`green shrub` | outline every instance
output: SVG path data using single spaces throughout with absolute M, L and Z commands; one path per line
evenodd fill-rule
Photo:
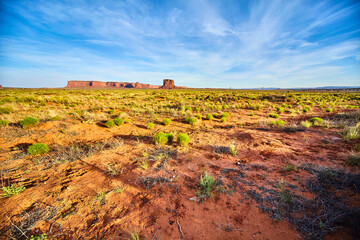
M 185 110 L 188 111 L 192 111 L 192 108 L 188 106 L 189 107 L 185 107 Z
M 1 107 L 0 109 L 0 113 L 3 114 L 9 114 L 13 112 L 13 108 L 9 107 Z
M 4 127 L 8 125 L 10 123 L 6 120 L 0 120 L 0 127 Z
M 106 122 L 105 125 L 106 127 L 111 128 L 116 126 L 117 125 L 113 122 L 115 121 L 110 120 Z
M 133 121 L 130 119 L 126 119 L 125 122 L 127 124 L 131 123 Z
M 119 126 L 123 124 L 124 122 L 125 121 L 121 118 L 116 118 L 112 121 L 118 126 Z
M 283 113 L 284 112 L 284 108 L 280 107 L 277 107 L 278 114 L 279 113 Z
M 152 122 L 148 122 L 147 125 L 148 130 L 149 129 L 153 129 L 154 128 L 154 124 Z
M 16 185 L 14 184 L 10 185 L 12 186 L 2 187 L 1 190 L 5 192 L 1 195 L 4 197 L 10 197 L 14 195 L 17 195 L 26 189 L 25 188 L 24 186 L 16 187 Z
M 221 117 L 223 117 L 227 118 L 229 115 L 229 113 L 225 112 L 221 114 Z
M 196 114 L 195 117 L 200 120 L 201 118 L 202 120 L 202 115 L 200 114 Z
M 287 172 L 295 170 L 295 166 L 291 164 L 286 164 L 286 165 L 282 167 L 282 170 L 285 172 Z
M 308 120 L 315 126 L 319 126 L 323 121 L 323 119 L 318 117 L 314 117 Z
M 190 138 L 189 137 L 186 133 L 181 133 L 177 135 L 177 139 L 178 143 L 182 146 L 187 146 L 189 142 Z
M 28 154 L 35 155 L 43 154 L 47 153 L 50 149 L 49 148 L 46 144 L 42 143 L 35 143 L 37 144 L 32 144 L 32 145 L 28 147 L 27 152 Z
M 279 115 L 274 113 L 270 113 L 269 116 L 269 117 L 274 118 L 279 118 Z
M 344 140 L 346 141 L 355 140 L 359 138 L 360 126 L 353 126 L 349 127 L 345 127 L 340 133 Z
M 213 116 L 213 115 L 209 113 L 209 114 L 206 115 L 206 119 L 211 121 L 214 117 Z
M 199 113 L 201 110 L 201 108 L 197 107 L 196 106 L 195 111 Z
M 333 109 L 331 108 L 326 108 L 326 112 L 333 112 Z
M 171 143 L 173 140 L 173 135 L 169 133 L 160 132 L 156 134 L 153 139 L 156 145 L 164 145 L 168 143 Z
M 31 235 L 30 240 L 47 240 L 47 238 L 46 234 L 39 234 L 41 235 L 36 235 L 38 236 Z
M 227 118 L 225 117 L 221 117 L 220 121 L 222 122 L 226 122 Z
M 301 124 L 303 127 L 308 128 L 312 126 L 312 123 L 309 121 L 302 121 Z
M 201 174 L 199 185 L 200 183 L 201 191 L 200 189 L 197 193 L 197 197 L 198 196 L 203 199 L 207 197 L 211 197 L 212 195 L 212 193 L 210 193 L 214 190 L 215 184 L 215 179 L 210 175 L 205 172 L 202 176 Z
M 193 117 L 189 117 L 185 118 L 185 123 L 187 123 L 193 125 L 196 123 L 197 118 Z
M 219 116 L 219 114 L 217 113 L 213 113 L 213 117 L 216 118 L 220 117 Z
M 109 113 L 110 114 L 114 114 L 116 112 L 114 110 L 110 110 Z
M 163 123 L 165 126 L 170 125 L 171 121 L 171 119 L 167 118 L 163 120 Z
M 37 125 L 39 121 L 37 118 L 31 117 L 27 117 L 23 119 L 20 123 L 20 124 L 23 128 L 27 128 L 32 127 Z

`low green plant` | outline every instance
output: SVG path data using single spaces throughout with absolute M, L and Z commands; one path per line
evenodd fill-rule
M 223 117 L 219 120 L 222 122 L 226 122 L 226 117 Z
M 95 202 L 96 201 L 100 202 L 101 205 L 105 204 L 106 196 L 106 192 L 102 191 L 101 191 L 99 192 L 98 192 L 95 198 Z
M 0 114 L 9 114 L 13 112 L 13 109 L 10 107 L 1 107 L 0 110 Z
M 139 164 L 137 165 L 143 169 L 143 170 L 147 170 L 148 166 L 148 162 L 147 159 L 142 159 L 140 160 L 139 160 L 137 164 Z
M 274 113 L 270 113 L 269 116 L 269 117 L 274 118 L 279 118 L 279 115 Z
M 148 122 L 147 125 L 148 130 L 149 129 L 153 129 L 154 128 L 154 124 L 152 122 Z
M 6 120 L 0 120 L 0 127 L 4 127 L 8 125 L 10 123 Z
M 171 143 L 173 140 L 173 135 L 170 133 L 168 133 L 160 132 L 156 134 L 153 139 L 156 145 L 164 145 L 168 143 Z
M 194 116 L 198 119 L 202 119 L 202 115 L 201 114 L 197 114 Z
M 360 126 L 360 125 L 358 126 L 352 126 L 343 128 L 340 133 L 344 140 L 347 141 L 355 140 L 359 138 Z
M 27 153 L 33 155 L 37 155 L 44 154 L 48 152 L 49 152 L 50 149 L 49 148 L 46 144 L 42 143 L 35 143 L 37 144 L 33 144 L 27 148 Z
M 118 126 L 119 126 L 123 124 L 124 122 L 125 121 L 121 118 L 116 118 L 112 121 Z
M 171 121 L 171 119 L 167 118 L 163 120 L 163 123 L 165 126 L 170 125 Z
M 107 128 L 111 128 L 116 126 L 117 125 L 113 122 L 115 121 L 110 120 L 106 122 L 105 125 Z
M 326 108 L 326 112 L 333 112 L 333 109 L 331 108 Z
M 285 126 L 285 121 L 281 120 L 275 121 L 277 120 L 272 120 L 271 122 L 270 120 L 270 125 L 276 127 L 281 127 Z
M 39 234 L 41 235 L 36 235 L 38 236 L 31 235 L 30 240 L 47 240 L 47 238 L 46 234 Z
M 312 126 L 312 123 L 309 121 L 302 121 L 301 124 L 303 127 L 308 128 Z
M 206 115 L 206 119 L 211 121 L 214 117 L 213 116 L 213 115 L 209 113 L 209 114 Z
M 238 152 L 236 148 L 236 143 L 234 142 L 233 141 L 230 145 L 229 150 L 230 148 L 230 152 L 232 156 L 236 156 Z
M 117 185 L 114 189 L 115 192 L 118 193 L 122 194 L 128 187 L 126 184 L 121 184 Z
M 20 124 L 23 128 L 27 128 L 32 127 L 37 125 L 39 121 L 37 118 L 31 117 L 30 116 L 25 118 L 20 122 Z
M 229 113 L 227 112 L 225 112 L 221 114 L 221 117 L 223 117 L 227 118 L 229 115 Z
M 130 119 L 126 119 L 125 122 L 127 124 L 129 124 L 133 121 Z
M 131 239 L 134 240 L 139 240 L 140 239 L 138 233 L 137 232 L 133 232 L 129 235 L 131 235 Z
M 204 172 L 202 176 L 201 174 L 199 185 L 200 184 L 201 189 L 197 192 L 197 196 L 203 199 L 207 197 L 211 197 L 212 195 L 212 193 L 211 193 L 214 189 L 216 180 L 210 175 L 206 173 L 208 172 Z
M 16 187 L 16 185 L 14 184 L 9 185 L 11 186 L 6 186 L 1 188 L 1 189 L 4 193 L 1 195 L 4 197 L 11 197 L 11 196 L 20 194 L 21 192 L 25 190 L 25 187 L 23 186 Z
M 282 170 L 285 172 L 287 172 L 295 170 L 295 166 L 291 164 L 286 164 L 286 165 L 282 167 Z
M 192 125 L 194 125 L 196 122 L 197 118 L 193 117 L 189 117 L 185 118 L 185 123 Z
M 314 125 L 312 126 L 320 126 L 323 121 L 323 119 L 318 117 L 314 117 L 308 120 Z
M 189 136 L 187 136 L 189 135 L 185 133 L 181 133 L 177 135 L 177 139 L 178 143 L 182 146 L 187 146 L 190 140 Z

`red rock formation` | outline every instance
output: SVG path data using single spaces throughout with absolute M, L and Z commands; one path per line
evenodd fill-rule
M 165 79 L 163 80 L 163 84 L 162 86 L 158 85 L 153 85 L 140 83 L 138 82 L 134 83 L 126 82 L 112 82 L 90 81 L 68 81 L 66 88 L 138 88 L 142 89 L 145 88 L 158 89 L 160 88 L 165 89 L 186 88 L 184 87 L 176 87 L 174 83 L 174 80 L 169 79 Z
M 165 89 L 174 89 L 176 88 L 174 82 L 174 80 L 169 79 L 165 79 L 163 80 L 163 84 L 162 88 Z

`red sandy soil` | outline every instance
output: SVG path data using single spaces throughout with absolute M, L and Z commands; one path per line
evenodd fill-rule
M 174 119 L 170 126 L 157 125 L 153 130 L 146 129 L 145 123 L 134 119 L 132 123 L 109 129 L 99 124 L 82 123 L 71 120 L 45 122 L 32 129 L 26 130 L 11 126 L 1 129 L 0 148 L 0 165 L 3 183 L 9 182 L 25 186 L 26 190 L 18 195 L 0 199 L 1 239 L 9 239 L 12 233 L 18 235 L 20 239 L 27 239 L 18 233 L 15 226 L 28 223 L 33 225 L 32 229 L 26 233 L 27 237 L 44 233 L 51 239 L 130 239 L 130 233 L 138 232 L 140 239 L 285 239 L 304 239 L 299 231 L 286 218 L 276 219 L 260 209 L 256 200 L 246 193 L 250 190 L 255 190 L 260 194 L 259 188 L 264 187 L 278 191 L 276 185 L 281 181 L 300 188 L 287 188 L 292 193 L 307 199 L 315 197 L 310 191 L 303 191 L 306 180 L 313 174 L 300 168 L 303 164 L 344 169 L 359 175 L 359 169 L 344 164 L 347 154 L 354 144 L 345 142 L 339 137 L 338 129 L 328 129 L 312 127 L 304 131 L 287 132 L 280 129 L 263 129 L 253 126 L 258 116 L 246 116 L 246 112 L 238 109 L 236 113 L 232 113 L 226 123 L 221 123 L 217 118 L 210 122 L 205 120 L 193 127 L 182 122 L 182 119 Z M 17 159 L 13 156 L 25 150 L 14 150 L 14 147 L 40 142 L 46 143 L 52 150 L 60 146 L 68 146 L 78 142 L 94 144 L 115 137 L 124 143 L 114 149 L 104 150 L 70 163 L 49 164 L 52 159 L 36 160 L 41 157 L 28 155 Z M 234 190 L 230 194 L 213 192 L 213 197 L 198 202 L 194 200 L 199 189 L 199 179 L 204 170 L 211 175 L 228 190 Z M 160 130 L 166 132 L 187 132 L 191 140 L 188 147 L 179 147 L 176 143 L 159 148 L 154 145 L 152 138 Z M 171 151 L 178 153 L 166 161 L 164 167 L 158 170 L 155 162 L 150 161 L 147 171 L 136 166 L 135 160 L 143 158 L 142 152 L 150 153 L 156 149 L 163 152 Z M 346 228 L 327 235 L 325 239 L 352 239 L 351 232 Z M 229 146 L 231 142 L 236 142 L 237 156 L 216 151 L 219 146 Z M 142 177 L 152 177 L 160 179 L 152 188 L 146 189 L 142 181 Z M 115 176 L 109 174 L 106 164 L 112 164 L 120 172 Z M 296 166 L 296 171 L 285 172 L 281 169 L 287 163 Z M 105 202 L 96 201 L 96 195 L 103 190 L 106 194 Z M 120 184 L 126 184 L 127 188 L 120 194 L 112 190 Z M 360 206 L 360 198 L 357 194 L 352 197 L 352 205 Z M 244 128 L 234 124 L 240 120 L 245 124 Z

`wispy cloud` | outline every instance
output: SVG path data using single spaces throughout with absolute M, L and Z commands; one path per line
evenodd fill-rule
M 360 4 L 350 1 L 341 2 L 333 1 L 232 1 L 168 1 L 152 3 L 147 1 L 130 0 L 126 1 L 40 1 L 3 1 L 1 9 L 3 14 L 1 37 L 1 82 L 4 86 L 62 86 L 70 79 L 90 79 L 116 81 L 136 81 L 159 84 L 162 78 L 174 78 L 179 85 L 187 85 L 191 87 L 256 87 L 269 86 L 280 87 L 330 85 L 343 85 L 344 81 L 349 85 L 359 85 L 360 51 L 359 24 Z M 34 79 L 38 79 L 35 85 L 33 83 Z

